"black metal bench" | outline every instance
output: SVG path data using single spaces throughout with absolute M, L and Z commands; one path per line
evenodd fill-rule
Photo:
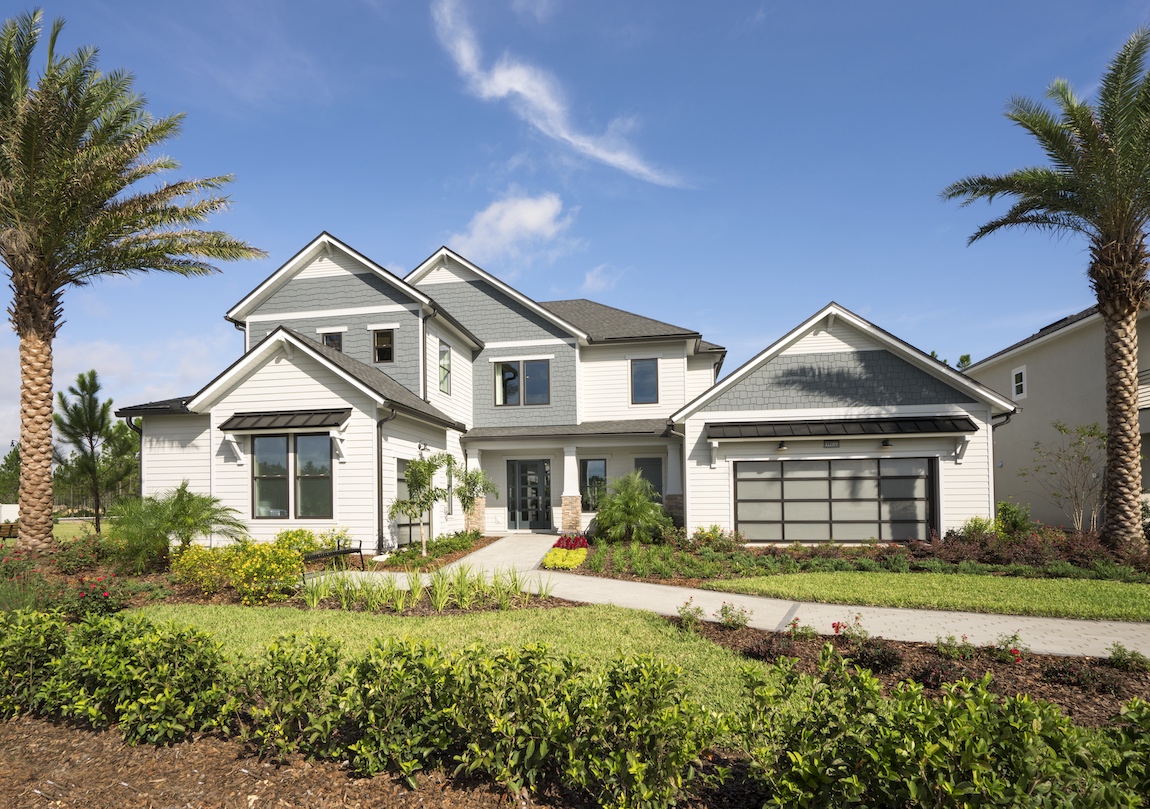
M 361 570 L 365 570 L 365 566 L 361 547 L 361 543 L 356 542 L 354 547 L 350 544 L 340 544 L 335 548 L 316 551 L 305 554 L 303 558 L 305 563 L 354 554 L 359 556 Z
M 12 522 L 10 523 L 0 523 L 0 539 L 13 539 L 18 537 L 19 522 Z

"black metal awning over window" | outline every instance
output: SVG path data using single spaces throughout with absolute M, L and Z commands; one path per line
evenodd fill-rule
M 338 409 L 308 410 L 250 413 L 237 413 L 220 425 L 219 430 L 227 432 L 271 431 L 282 430 L 319 429 L 339 427 L 347 421 L 351 413 L 351 408 Z
M 963 434 L 977 432 L 978 428 L 969 417 L 939 417 L 925 418 L 902 417 L 898 418 L 864 419 L 708 424 L 706 430 L 707 440 L 734 439 L 824 437 L 848 437 L 853 436 L 915 434 Z

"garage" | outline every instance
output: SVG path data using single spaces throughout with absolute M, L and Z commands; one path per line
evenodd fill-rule
M 937 527 L 936 459 L 929 458 L 883 458 L 794 459 L 734 462 L 735 527 L 748 541 L 791 542 L 827 541 L 856 542 L 872 539 L 882 541 L 927 540 Z

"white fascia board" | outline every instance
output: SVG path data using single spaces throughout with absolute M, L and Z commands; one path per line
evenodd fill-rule
M 320 353 L 284 332 L 272 332 L 276 339 L 266 339 L 258 345 L 256 349 L 241 358 L 187 402 L 186 407 L 194 412 L 208 411 L 232 387 L 237 379 L 247 375 L 257 367 L 271 359 L 283 347 L 290 347 L 294 350 L 300 350 L 367 396 L 373 401 L 381 405 L 386 403 L 386 399 L 375 391 L 367 387 L 335 365 L 331 363 Z
M 1101 315 L 1097 312 L 1076 322 L 1018 346 L 1015 348 L 987 359 L 972 364 L 968 371 L 990 367 L 1012 358 L 1016 358 L 1020 352 L 1027 351 L 1036 346 L 1042 345 L 1054 339 L 1070 335 L 1085 327 L 1093 324 L 1101 320 Z
M 385 269 L 326 232 L 324 232 L 298 252 L 230 310 L 226 313 L 226 318 L 233 320 L 243 320 L 245 312 L 256 305 L 293 276 L 307 263 L 316 257 L 317 252 L 326 247 L 338 249 L 370 270 L 384 281 L 423 305 L 430 305 L 430 298 Z
M 589 335 L 543 307 L 525 295 L 446 247 L 441 247 L 404 278 L 405 282 L 414 286 L 438 265 L 442 259 L 449 257 L 522 305 L 583 341 L 589 341 Z
M 710 400 L 771 359 L 803 336 L 818 323 L 829 317 L 840 318 L 881 345 L 923 371 L 967 392 L 978 400 L 989 403 L 1003 412 L 1014 412 L 1017 408 L 1010 400 L 959 373 L 932 360 L 913 347 L 839 305 L 832 302 L 785 335 L 762 352 L 749 360 L 725 378 L 669 417 L 673 422 L 679 423 L 697 411 Z

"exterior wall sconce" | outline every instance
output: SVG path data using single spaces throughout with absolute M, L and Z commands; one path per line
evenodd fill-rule
M 880 449 L 884 451 L 889 451 L 892 447 L 892 441 L 888 438 L 884 438 L 880 445 Z
M 783 452 L 787 450 L 787 446 L 785 441 L 779 441 L 777 447 L 778 452 Z

